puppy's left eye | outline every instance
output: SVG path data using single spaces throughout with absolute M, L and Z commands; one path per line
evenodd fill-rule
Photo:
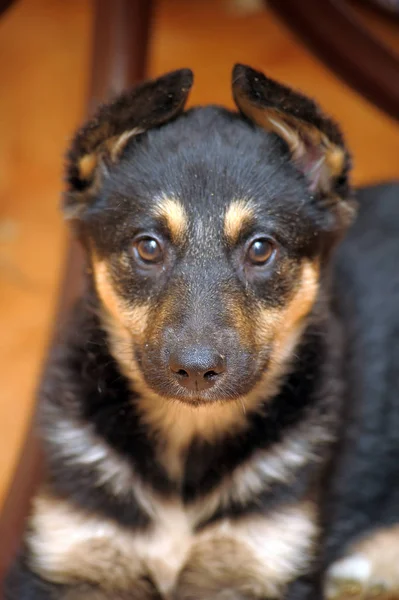
M 254 265 L 258 265 L 261 266 L 267 264 L 273 257 L 275 253 L 275 245 L 267 238 L 257 238 L 251 242 L 247 250 L 246 257 L 247 261 Z
M 150 237 L 142 237 L 134 242 L 134 246 L 133 247 L 135 258 L 142 262 L 149 264 L 154 263 L 160 263 L 163 259 L 163 249 L 160 243 L 157 239 Z

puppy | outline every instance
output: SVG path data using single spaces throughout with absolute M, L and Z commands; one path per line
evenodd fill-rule
M 311 100 L 243 65 L 233 69 L 232 89 L 238 113 L 213 106 L 183 111 L 193 78 L 190 70 L 180 70 L 140 86 L 103 108 L 77 134 L 69 150 L 64 211 L 87 254 L 86 289 L 50 359 L 41 395 L 40 429 L 47 460 L 47 477 L 33 503 L 22 552 L 8 579 L 7 600 L 139 600 L 245 600 L 306 597 L 313 582 L 321 535 L 321 505 L 325 475 L 340 420 L 342 391 L 341 326 L 330 307 L 330 256 L 355 214 L 348 178 L 350 157 L 338 128 Z

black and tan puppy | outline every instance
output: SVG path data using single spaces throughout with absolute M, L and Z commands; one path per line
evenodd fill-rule
M 239 113 L 212 106 L 183 111 L 192 80 L 192 73 L 185 69 L 143 84 L 100 111 L 77 135 L 69 153 L 65 213 L 85 248 L 88 257 L 87 290 L 52 357 L 41 397 L 41 432 L 46 451 L 48 471 L 46 482 L 34 501 L 22 554 L 9 579 L 7 600 L 102 599 L 246 600 L 301 597 L 312 575 L 320 537 L 320 498 L 339 415 L 341 394 L 340 331 L 329 306 L 330 253 L 351 220 L 353 208 L 348 182 L 348 155 L 339 130 L 313 102 L 245 66 L 234 67 L 233 92 Z

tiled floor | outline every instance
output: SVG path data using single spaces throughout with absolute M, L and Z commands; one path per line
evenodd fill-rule
M 31 411 L 35 388 L 49 332 L 65 244 L 65 233 L 57 208 L 62 185 L 62 156 L 70 134 L 83 115 L 89 59 L 92 7 L 89 0 L 20 0 L 0 21 L 0 366 L 0 504 L 12 472 Z M 399 176 L 399 127 L 351 91 L 333 76 L 295 40 L 289 32 L 266 10 L 246 16 L 232 10 L 229 0 L 158 0 L 154 22 L 149 73 L 155 75 L 180 66 L 189 66 L 195 70 L 196 80 L 190 103 L 232 103 L 229 86 L 231 65 L 236 61 L 248 63 L 313 95 L 341 122 L 354 155 L 354 181 L 361 183 Z

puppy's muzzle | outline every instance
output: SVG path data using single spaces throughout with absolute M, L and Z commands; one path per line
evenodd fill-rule
M 193 346 L 180 349 L 175 349 L 171 354 L 169 360 L 169 366 L 172 377 L 183 387 L 191 391 L 202 391 L 210 388 L 220 381 L 226 371 L 226 362 L 225 357 L 215 350 L 208 347 Z

